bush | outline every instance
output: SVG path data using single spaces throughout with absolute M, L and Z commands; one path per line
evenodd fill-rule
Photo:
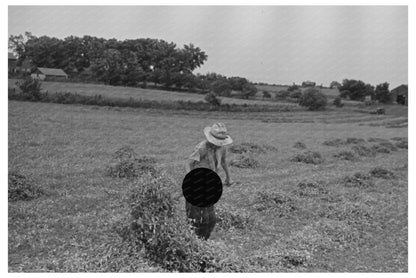
M 333 104 L 337 107 L 343 107 L 344 105 L 341 100 L 341 97 L 339 96 L 334 99 Z
M 299 99 L 302 97 L 302 93 L 301 90 L 293 90 L 295 91 L 291 91 L 290 96 L 290 97 L 295 99 Z
M 25 176 L 17 172 L 12 171 L 8 173 L 8 201 L 20 201 L 18 200 L 26 201 L 31 200 L 40 196 L 45 192 L 39 188 L 32 179 Z
M 218 98 L 215 94 L 211 92 L 211 93 L 206 94 L 205 98 L 204 99 L 206 102 L 214 106 L 220 106 L 221 104 L 221 99 Z
M 347 176 L 343 178 L 342 183 L 345 187 L 349 187 L 366 188 L 373 187 L 374 185 L 374 183 L 372 181 L 370 176 L 358 172 L 351 176 Z
M 297 141 L 299 142 L 296 142 L 293 146 L 294 148 L 301 149 L 306 149 L 306 145 L 304 143 Z
M 227 81 L 227 80 L 220 79 L 215 81 L 211 84 L 213 92 L 217 95 L 227 97 L 229 97 L 231 94 L 232 89 L 230 84 Z
M 21 81 L 16 82 L 16 83 L 21 90 L 26 100 L 32 101 L 36 101 L 41 99 L 41 83 L 38 79 L 34 79 L 30 77 L 28 77 Z
M 282 90 L 280 91 L 275 94 L 275 98 L 278 99 L 283 99 L 287 98 L 290 94 L 291 92 L 287 90 Z
M 114 161 L 107 171 L 109 176 L 113 177 L 122 178 L 136 178 L 145 175 L 149 174 L 155 176 L 158 172 L 155 167 L 156 160 L 153 158 L 145 156 L 139 158 L 131 147 L 125 146 L 127 147 L 123 147 L 116 152 L 113 158 Z
M 256 194 L 254 203 L 252 207 L 258 211 L 266 211 L 273 212 L 277 216 L 281 218 L 284 217 L 291 217 L 293 211 L 297 210 L 296 204 L 291 198 L 284 194 L 277 192 L 271 192 L 261 191 Z
M 236 158 L 232 160 L 231 159 L 230 165 L 235 167 L 242 168 L 258 168 L 260 164 L 259 163 L 258 161 L 251 157 L 243 155 L 241 155 Z
M 267 91 L 263 91 L 263 98 L 271 98 L 271 94 Z
M 176 203 L 173 197 L 173 191 L 176 187 L 170 179 L 163 175 L 153 178 L 148 177 L 138 182 L 138 186 L 133 192 L 129 200 L 131 212 L 131 221 L 130 225 L 121 231 L 120 235 L 133 246 L 141 246 L 145 248 L 146 257 L 155 262 L 167 270 L 172 271 L 187 272 L 240 271 L 243 269 L 238 266 L 237 262 L 230 262 L 230 253 L 225 251 L 226 247 L 211 241 L 205 241 L 198 238 L 193 231 L 189 222 L 177 213 L 176 208 Z
M 300 154 L 298 154 L 291 158 L 291 161 L 294 162 L 301 162 L 309 164 L 319 164 L 324 162 L 324 160 L 319 152 L 316 152 L 308 151 Z
M 293 84 L 293 85 L 288 87 L 287 91 L 292 92 L 296 91 L 300 91 L 300 89 L 298 85 Z
M 370 175 L 377 178 L 388 179 L 392 179 L 396 177 L 396 175 L 392 172 L 381 167 L 375 167 L 370 171 Z
M 305 91 L 302 95 L 299 102 L 299 105 L 307 107 L 308 109 L 313 111 L 320 110 L 324 110 L 327 104 L 327 97 L 322 93 L 318 90 L 314 88 L 309 88 L 305 90 Z

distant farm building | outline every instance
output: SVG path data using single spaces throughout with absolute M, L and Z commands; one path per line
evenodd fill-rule
M 36 79 L 45 80 L 63 80 L 68 79 L 68 75 L 61 69 L 49 68 L 41 68 L 39 67 L 31 74 L 32 78 Z
M 408 85 L 405 85 L 403 84 L 399 86 L 392 90 L 391 91 L 391 98 L 393 102 L 397 102 L 398 104 L 407 105 L 408 105 Z
M 16 72 L 17 62 L 17 58 L 13 53 L 9 52 L 8 53 L 8 72 L 10 73 L 14 73 Z
M 315 87 L 316 85 L 316 83 L 311 81 L 305 81 L 303 82 L 302 83 L 302 87 Z

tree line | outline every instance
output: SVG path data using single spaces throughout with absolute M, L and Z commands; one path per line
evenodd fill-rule
M 244 77 L 227 77 L 216 73 L 200 74 L 192 73 L 207 61 L 208 55 L 198 47 L 191 43 L 179 48 L 175 43 L 157 39 L 144 38 L 123 40 L 98 38 L 86 35 L 82 37 L 71 36 L 61 39 L 45 36 L 37 37 L 26 31 L 25 35 L 9 36 L 9 47 L 18 55 L 18 64 L 27 59 L 36 67 L 58 68 L 62 69 L 73 78 L 98 81 L 110 85 L 138 86 L 146 87 L 149 81 L 160 85 L 167 89 L 171 88 L 205 92 L 212 91 L 219 95 L 229 96 L 232 90 L 240 91 L 242 96 L 247 98 L 257 92 L 256 87 Z

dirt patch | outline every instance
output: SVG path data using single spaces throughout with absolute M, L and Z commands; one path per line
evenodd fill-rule
M 300 162 L 310 164 L 320 164 L 324 162 L 324 160 L 320 153 L 318 152 L 306 151 L 308 152 L 303 152 L 305 153 L 298 154 L 291 158 L 291 161 L 294 162 Z

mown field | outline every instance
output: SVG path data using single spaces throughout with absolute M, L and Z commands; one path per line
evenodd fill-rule
M 177 186 L 177 195 L 183 205 L 181 183 L 185 174 L 184 162 L 197 143 L 204 139 L 202 129 L 220 120 L 227 125 L 236 146 L 250 142 L 256 147 L 243 154 L 230 152 L 229 161 L 238 161 L 244 154 L 257 163 L 256 167 L 250 164 L 245 168 L 231 166 L 231 175 L 237 184 L 225 188 L 217 207 L 221 211 L 230 211 L 240 220 L 225 229 L 218 225 L 210 240 L 223 244 L 242 261 L 250 262 L 253 271 L 299 272 L 406 272 L 408 268 L 408 163 L 407 140 L 408 135 L 406 106 L 389 108 L 395 114 L 373 115 L 345 109 L 322 112 L 242 113 L 152 110 L 21 102 L 9 101 L 8 136 L 9 172 L 16 171 L 31 178 L 45 193 L 32 200 L 8 202 L 8 264 L 10 272 L 29 272 L 130 271 L 126 264 L 108 270 L 105 254 L 122 239 L 115 231 L 129 214 L 126 202 L 133 187 L 141 185 L 105 175 L 115 152 L 123 146 L 130 146 L 139 154 L 155 158 L 157 166 L 167 172 Z M 134 262 L 135 271 L 166 271 L 139 253 Z M 313 163 L 295 162 L 293 157 L 308 151 L 320 153 L 322 159 Z

